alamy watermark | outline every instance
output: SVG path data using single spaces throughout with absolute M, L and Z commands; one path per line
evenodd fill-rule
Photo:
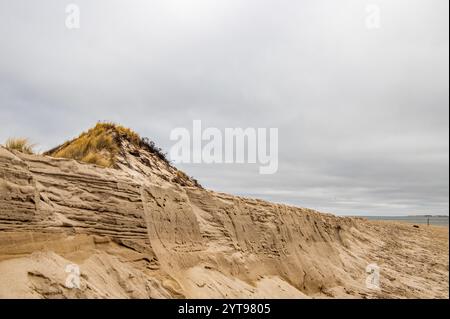
M 201 120 L 193 120 L 192 132 L 186 128 L 176 128 L 171 131 L 170 135 L 170 139 L 177 142 L 172 147 L 170 151 L 170 159 L 176 163 L 224 163 L 228 164 L 235 163 L 242 163 L 259 164 L 259 174 L 273 174 L 277 172 L 278 168 L 278 128 L 225 128 L 224 132 L 217 128 L 208 127 L 203 130 Z
M 373 263 L 366 266 L 366 271 L 367 275 L 365 283 L 366 283 L 366 288 L 374 290 L 379 290 L 380 288 L 380 269 L 378 265 L 374 263 Z
M 75 264 L 70 264 L 66 266 L 65 271 L 67 274 L 68 272 L 67 278 L 66 276 L 65 286 L 70 289 L 80 289 L 80 275 L 81 275 L 79 266 Z
M 77 4 L 71 3 L 66 6 L 65 10 L 66 14 L 65 25 L 67 29 L 79 29 L 80 27 L 80 8 Z
M 381 14 L 380 16 L 381 11 L 380 7 L 376 4 L 368 4 L 365 9 L 366 13 L 365 25 L 367 29 L 380 29 L 381 25 Z

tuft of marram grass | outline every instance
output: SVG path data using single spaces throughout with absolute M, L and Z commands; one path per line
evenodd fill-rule
M 33 144 L 26 138 L 10 138 L 5 142 L 5 147 L 10 150 L 13 150 L 21 152 L 27 154 L 34 154 L 34 150 L 32 149 L 36 146 Z
M 93 164 L 105 167 L 110 167 L 111 165 L 111 161 L 110 161 L 101 155 L 101 154 L 91 152 L 84 156 L 85 157 L 81 160 L 83 161 L 90 164 Z
M 48 151 L 43 154 L 55 157 L 76 159 L 80 161 L 105 167 L 115 167 L 116 155 L 120 152 L 119 139 L 125 139 L 138 148 L 143 148 L 154 154 L 167 163 L 170 164 L 166 157 L 166 154 L 151 141 L 146 138 L 142 138 L 136 133 L 130 129 L 111 122 L 98 122 L 96 126 L 83 133 L 78 138 L 66 142 L 60 146 Z
M 128 132 L 126 128 L 109 123 L 98 123 L 95 127 L 83 133 L 77 138 L 71 141 L 66 142 L 62 146 L 48 152 L 47 154 L 55 157 L 75 159 L 86 163 L 95 164 L 104 167 L 110 167 L 114 166 L 115 157 L 119 151 L 119 148 L 111 133 L 113 132 L 117 134 L 130 134 L 134 139 L 137 134 L 132 132 Z

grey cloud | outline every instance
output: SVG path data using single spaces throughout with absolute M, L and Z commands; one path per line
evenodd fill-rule
M 191 0 L 73 1 L 81 8 L 81 29 L 68 31 L 64 25 L 66 4 L 56 0 L 45 0 L 37 2 L 0 0 L 0 142 L 11 136 L 30 136 L 44 150 L 76 135 L 99 120 L 117 121 L 153 139 L 166 150 L 171 148 L 170 131 L 176 127 L 191 127 L 193 119 L 201 119 L 204 127 L 278 127 L 280 140 L 279 167 L 277 174 L 262 177 L 255 165 L 180 165 L 208 187 L 227 192 L 320 209 L 339 214 L 399 214 L 448 213 L 449 122 L 448 73 L 448 0 L 361 1 L 357 0 L 286 1 Z M 364 27 L 365 5 L 377 3 L 381 10 L 381 29 L 369 30 Z

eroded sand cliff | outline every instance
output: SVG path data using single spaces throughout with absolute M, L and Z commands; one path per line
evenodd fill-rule
M 37 155 L 27 155 L 0 147 L 0 297 L 51 298 L 211 298 L 218 297 L 233 298 L 388 297 L 448 298 L 449 279 L 448 258 L 448 229 L 434 226 L 415 228 L 407 224 L 372 222 L 357 218 L 342 218 L 305 209 L 223 194 L 203 189 L 187 179 L 180 183 L 178 171 L 146 150 L 132 150 L 124 140 L 117 168 L 103 168 L 70 160 Z M 366 289 L 366 266 L 373 263 L 380 267 L 380 290 Z M 67 264 L 77 264 L 81 272 L 80 289 L 66 288 Z

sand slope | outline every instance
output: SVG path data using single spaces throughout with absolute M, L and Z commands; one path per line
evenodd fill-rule
M 432 226 L 416 228 L 411 225 L 368 221 L 356 218 L 342 218 L 305 209 L 217 193 L 184 183 L 173 183 L 178 171 L 157 161 L 144 151 L 124 153 L 119 169 L 106 169 L 70 160 L 12 152 L 0 147 L 0 297 L 51 298 L 326 298 L 334 297 L 357 298 L 448 298 L 449 280 L 448 257 L 448 228 Z M 380 290 L 366 288 L 366 265 L 376 263 L 380 268 Z M 81 272 L 79 289 L 66 288 L 66 266 L 77 263 Z

